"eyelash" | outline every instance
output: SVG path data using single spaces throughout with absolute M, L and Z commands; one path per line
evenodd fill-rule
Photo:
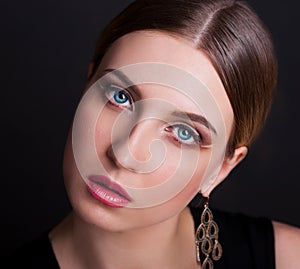
M 192 146 L 197 145 L 203 147 L 208 147 L 210 144 L 209 140 L 206 135 L 202 135 L 195 129 L 188 124 L 179 122 L 176 122 L 164 128 L 167 133 L 167 136 L 172 136 L 173 140 L 174 140 L 181 145 Z M 127 109 L 133 112 L 134 108 L 134 99 L 130 93 L 125 89 L 123 87 L 112 84 L 108 84 L 104 87 L 105 95 L 109 104 L 117 108 L 122 109 Z M 188 139 L 185 140 L 181 138 L 179 132 L 182 131 L 188 131 Z M 119 94 L 123 94 L 126 99 L 123 103 L 116 100 Z M 126 105 L 122 105 L 127 102 L 130 103 Z M 187 141 L 191 139 L 194 141 Z
M 132 96 L 128 91 L 121 87 L 116 85 L 111 84 L 104 86 L 105 91 L 105 95 L 108 100 L 109 104 L 122 109 L 127 109 L 131 111 L 133 110 L 133 107 L 134 101 Z M 121 97 L 122 94 L 122 98 L 126 98 L 126 100 L 124 102 L 120 99 L 118 103 L 117 98 Z M 123 105 L 127 102 L 129 102 L 129 104 L 127 105 Z
M 203 142 L 202 136 L 200 133 L 193 128 L 186 124 L 182 123 L 173 123 L 173 124 L 166 127 L 165 126 L 165 130 L 168 134 L 169 135 L 171 134 L 173 139 L 175 139 L 175 141 L 182 145 L 192 146 L 197 145 L 202 145 L 202 140 Z M 183 137 L 181 138 L 180 139 L 180 135 L 185 134 L 180 131 L 187 131 L 187 137 L 186 141 Z M 191 139 L 193 139 L 193 141 L 187 141 Z

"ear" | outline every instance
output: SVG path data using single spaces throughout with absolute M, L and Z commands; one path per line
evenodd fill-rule
M 232 157 L 229 158 L 225 157 L 220 170 L 214 183 L 210 186 L 208 190 L 203 193 L 203 196 L 208 197 L 211 191 L 224 180 L 235 167 L 246 157 L 248 150 L 249 149 L 245 146 L 241 146 L 241 147 L 236 148 Z

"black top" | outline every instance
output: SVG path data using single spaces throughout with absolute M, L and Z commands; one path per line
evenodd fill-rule
M 214 220 L 218 223 L 219 229 L 219 241 L 222 245 L 223 249 L 223 255 L 220 260 L 214 262 L 214 269 L 275 269 L 275 262 L 274 239 L 273 227 L 271 221 L 261 218 L 253 218 L 238 214 L 233 214 L 221 212 L 213 210 Z M 8 260 L 6 267 L 0 267 L 3 268 L 50 269 L 60 269 L 56 259 L 50 241 L 46 232 L 44 235 L 30 243 L 25 245 L 16 251 Z M 201 210 L 191 207 L 191 211 L 195 222 L 195 229 L 199 226 Z
M 1 268 L 6 269 L 58 269 L 60 268 L 57 261 L 50 242 L 48 236 L 48 231 L 40 237 L 29 243 L 24 245 L 15 251 L 11 256 L 7 258 L 5 263 L 5 267 L 0 266 Z

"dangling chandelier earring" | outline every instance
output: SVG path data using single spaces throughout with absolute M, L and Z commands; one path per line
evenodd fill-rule
M 213 269 L 214 267 L 213 260 L 216 261 L 220 259 L 222 255 L 222 247 L 218 240 L 218 236 L 219 230 L 217 223 L 213 219 L 213 215 L 210 209 L 209 210 L 208 198 L 204 205 L 204 209 L 201 215 L 201 222 L 199 226 L 196 231 L 195 237 L 196 248 L 197 262 L 201 263 L 200 251 L 205 257 L 201 267 L 204 269 Z

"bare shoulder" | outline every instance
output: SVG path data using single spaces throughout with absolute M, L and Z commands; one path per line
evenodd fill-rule
M 275 241 L 276 266 L 276 269 L 300 269 L 300 228 L 295 227 L 285 224 L 277 222 L 273 222 Z

